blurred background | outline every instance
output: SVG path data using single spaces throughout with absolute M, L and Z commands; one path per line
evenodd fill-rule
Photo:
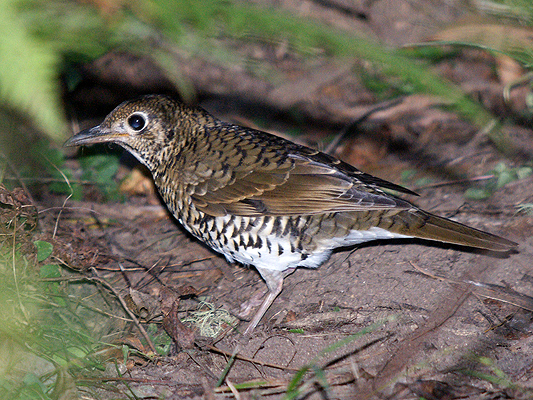
M 27 157 L 16 150 L 31 136 L 22 126 L 31 126 L 52 142 L 60 145 L 84 120 L 101 118 L 123 100 L 147 93 L 173 93 L 189 103 L 206 102 L 215 98 L 222 108 L 245 106 L 248 115 L 257 119 L 285 117 L 304 126 L 319 124 L 342 127 L 354 122 L 377 103 L 402 97 L 402 110 L 393 112 L 397 118 L 421 109 L 436 108 L 451 110 L 460 117 L 452 128 L 443 127 L 439 135 L 464 135 L 497 119 L 530 121 L 528 71 L 531 61 L 531 30 L 532 6 L 528 0 L 476 1 L 317 1 L 202 1 L 140 0 L 76 1 L 6 0 L 1 3 L 0 80 L 2 143 L 14 159 Z M 420 130 L 454 118 L 446 115 L 429 115 L 430 121 L 419 121 Z M 400 134 L 388 120 L 387 127 L 396 139 Z M 452 133 L 445 130 L 461 130 L 467 133 Z

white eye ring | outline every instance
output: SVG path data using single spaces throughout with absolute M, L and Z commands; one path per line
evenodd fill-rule
M 137 133 L 140 132 L 147 126 L 148 122 L 148 117 L 145 113 L 141 112 L 134 112 L 127 118 L 127 122 L 128 128 L 132 130 Z

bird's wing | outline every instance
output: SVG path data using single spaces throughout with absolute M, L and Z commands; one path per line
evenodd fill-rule
M 376 179 L 368 183 L 360 179 L 351 171 L 345 171 L 329 163 L 325 163 L 306 155 L 290 155 L 277 163 L 248 165 L 244 168 L 235 168 L 230 179 L 224 181 L 225 185 L 220 185 L 221 180 L 208 179 L 197 185 L 191 197 L 196 208 L 210 215 L 219 216 L 229 214 L 241 216 L 319 214 L 332 212 L 359 211 L 394 208 L 411 208 L 410 204 L 398 198 L 388 195 L 379 189 L 389 183 L 361 173 L 367 179 Z M 375 184 L 382 181 L 385 185 Z M 397 187 L 392 184 L 388 186 Z

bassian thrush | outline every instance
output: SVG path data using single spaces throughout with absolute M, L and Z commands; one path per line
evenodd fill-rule
M 251 333 L 282 289 L 284 277 L 298 267 L 315 268 L 327 260 L 334 249 L 379 239 L 414 237 L 503 252 L 515 247 L 517 243 L 423 211 L 407 201 L 387 193 L 383 189 L 412 194 L 409 190 L 367 174 L 331 156 L 264 132 L 220 121 L 199 107 L 190 107 L 169 97 L 157 95 L 150 95 L 123 103 L 110 113 L 100 125 L 76 134 L 65 145 L 73 146 L 110 142 L 119 144 L 130 152 L 151 171 L 156 185 L 166 205 L 183 226 L 195 237 L 226 257 L 228 261 L 254 266 L 266 282 L 268 293 L 245 331 L 245 335 Z

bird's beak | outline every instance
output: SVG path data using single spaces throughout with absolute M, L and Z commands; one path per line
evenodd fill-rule
M 75 146 L 85 145 L 108 142 L 115 142 L 120 137 L 125 135 L 113 133 L 107 130 L 100 127 L 101 126 L 97 126 L 92 128 L 84 130 L 78 133 L 69 139 L 65 142 L 64 146 L 68 147 Z

